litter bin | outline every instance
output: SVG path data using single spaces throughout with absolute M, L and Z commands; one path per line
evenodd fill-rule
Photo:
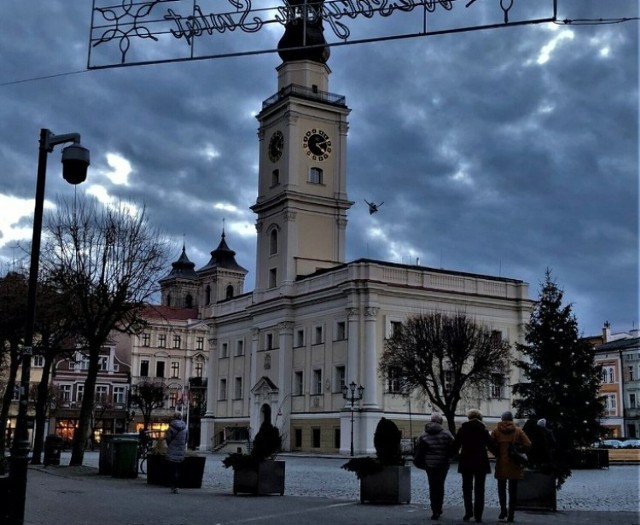
M 113 451 L 112 440 L 115 435 L 109 434 L 102 434 L 100 442 L 99 461 L 99 475 L 109 475 L 112 473 L 113 461 Z
M 44 466 L 53 465 L 60 465 L 60 457 L 63 446 L 63 439 L 56 435 L 49 435 L 45 438 L 44 451 L 44 457 L 43 462 Z
M 111 474 L 113 477 L 124 478 L 137 478 L 137 461 L 138 439 L 130 437 L 125 437 L 115 436 L 112 438 L 113 458 L 112 470 Z

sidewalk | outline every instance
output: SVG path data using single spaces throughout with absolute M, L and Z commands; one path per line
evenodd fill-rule
M 25 525 L 86 525 L 98 523 L 102 525 L 233 525 L 237 524 L 318 525 L 379 525 L 413 525 L 431 523 L 464 525 L 462 507 L 445 508 L 444 515 L 437 521 L 429 521 L 430 513 L 423 505 L 362 505 L 357 501 L 310 497 L 284 496 L 233 496 L 230 488 L 228 493 L 207 489 L 185 489 L 175 496 L 167 488 L 147 485 L 144 477 L 133 479 L 121 479 L 99 475 L 96 467 L 30 466 L 25 513 Z M 539 512 L 517 511 L 515 523 L 547 525 L 575 524 L 586 525 L 640 525 L 639 513 L 627 512 L 595 512 L 579 511 Z M 497 523 L 498 508 L 486 508 L 483 519 L 485 523 Z

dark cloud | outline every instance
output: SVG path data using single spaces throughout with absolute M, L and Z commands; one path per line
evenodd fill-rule
M 535 25 L 332 48 L 330 91 L 345 95 L 349 106 L 348 195 L 355 203 L 349 214 L 347 258 L 370 257 L 465 271 L 520 278 L 530 283 L 531 297 L 535 298 L 546 268 L 552 268 L 585 333 L 596 334 L 607 319 L 615 330 L 629 330 L 638 320 L 638 21 L 612 25 Z M 1 67 L 0 72 L 0 196 L 33 199 L 39 128 L 47 127 L 55 133 L 80 132 L 93 157 L 90 179 L 78 192 L 97 184 L 112 197 L 145 205 L 153 221 L 180 246 L 183 240 L 196 267 L 203 266 L 218 243 L 224 218 L 228 241 L 241 264 L 253 272 L 255 261 L 254 215 L 249 209 L 257 197 L 257 112 L 276 89 L 277 54 L 86 71 L 91 5 L 52 1 L 37 4 L 8 0 L 0 26 Z M 638 17 L 637 2 L 559 1 L 559 19 Z M 460 24 L 502 16 L 498 2 L 477 2 L 466 11 L 458 5 L 433 20 Z M 259 33 L 215 36 L 226 50 L 239 41 L 273 49 L 279 34 L 268 27 Z M 407 31 L 408 16 L 353 21 L 355 31 Z M 58 174 L 58 151 L 49 155 L 48 198 L 71 191 Z M 126 159 L 132 170 L 127 186 L 110 180 L 109 154 Z M 551 3 L 515 1 L 512 15 L 542 17 Z M 17 226 L 2 223 L 0 255 L 7 262 L 16 256 L 8 231 Z M 145 49 L 156 57 L 185 43 L 170 40 Z M 363 199 L 385 204 L 371 217 Z M 14 224 L 27 225 L 25 216 L 12 219 Z M 251 272 L 247 288 L 254 287 Z

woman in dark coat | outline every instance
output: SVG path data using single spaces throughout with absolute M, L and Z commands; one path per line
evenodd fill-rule
M 462 424 L 455 437 L 454 450 L 460 452 L 458 467 L 458 471 L 462 476 L 462 486 L 465 514 L 462 521 L 469 521 L 473 516 L 476 522 L 481 523 L 484 508 L 486 475 L 491 472 L 490 464 L 487 451 L 491 445 L 491 438 L 489 432 L 482 421 L 482 413 L 476 409 L 472 409 L 467 413 L 468 421 Z
M 491 435 L 496 456 L 495 476 L 497 480 L 499 501 L 501 509 L 499 519 L 503 521 L 506 517 L 508 522 L 513 522 L 517 496 L 518 480 L 524 477 L 524 468 L 513 461 L 509 455 L 509 446 L 511 442 L 527 451 L 532 444 L 524 431 L 515 425 L 512 412 L 508 411 L 502 414 L 501 421 L 493 431 Z M 507 483 L 509 495 L 507 508 Z
M 432 413 L 430 423 L 425 424 L 425 432 L 418 440 L 416 445 L 417 453 L 424 455 L 429 487 L 430 502 L 432 511 L 431 520 L 437 520 L 443 514 L 444 490 L 446 477 L 449 469 L 453 443 L 454 439 L 451 433 L 442 427 L 443 417 L 438 413 Z

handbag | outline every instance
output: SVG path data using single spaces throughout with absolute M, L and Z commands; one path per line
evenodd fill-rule
M 412 461 L 414 465 L 419 469 L 426 470 L 426 443 L 421 439 L 419 439 L 415 446 L 414 454 Z
M 508 445 L 508 455 L 511 460 L 519 466 L 524 466 L 528 463 L 528 459 L 527 455 L 519 450 L 515 442 L 511 441 Z

